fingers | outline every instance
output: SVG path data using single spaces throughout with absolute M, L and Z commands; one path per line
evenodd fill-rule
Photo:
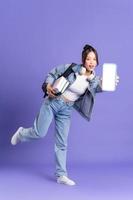
M 117 80 L 119 83 L 120 78 L 117 74 L 116 78 L 116 82 Z
M 117 74 L 115 83 L 116 87 L 119 82 L 120 80 L 120 78 Z
M 52 87 L 48 87 L 50 88 L 47 88 L 47 92 L 48 96 L 53 98 L 56 97 L 54 89 Z
M 55 95 L 51 92 L 49 92 L 48 95 L 50 97 L 55 98 L 57 96 Z

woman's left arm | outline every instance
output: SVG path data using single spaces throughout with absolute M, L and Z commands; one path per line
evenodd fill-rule
M 102 87 L 102 78 L 98 77 L 96 77 L 96 84 L 95 91 L 96 93 L 103 92 Z
M 97 83 L 96 92 L 98 93 L 99 92 L 103 92 L 102 87 L 102 78 L 98 77 L 97 79 Z M 120 79 L 118 75 L 116 76 L 115 85 L 117 86 L 119 82 Z

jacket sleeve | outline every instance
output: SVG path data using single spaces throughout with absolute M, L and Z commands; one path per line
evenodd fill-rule
M 64 65 L 60 65 L 52 69 L 47 75 L 42 85 L 42 89 L 44 93 L 44 99 L 47 95 L 47 85 L 48 83 L 52 85 L 56 79 L 60 76 L 62 75 L 60 74 L 63 74 L 70 65 L 71 64 L 66 64 Z
M 100 77 L 96 76 L 95 78 L 90 81 L 90 87 L 91 87 L 93 92 L 96 93 L 102 92 L 101 80 Z
M 71 64 L 63 64 L 65 65 L 60 65 L 52 69 L 47 75 L 45 79 L 45 83 L 47 84 L 48 83 L 52 85 L 56 79 L 62 75 L 70 65 Z
M 101 77 L 97 77 L 97 84 L 96 89 L 96 93 L 103 92 L 102 87 L 102 82 L 100 78 Z

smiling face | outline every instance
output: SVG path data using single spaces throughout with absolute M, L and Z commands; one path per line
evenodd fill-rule
M 97 65 L 98 64 L 97 61 L 95 53 L 92 51 L 88 53 L 85 60 L 84 65 L 87 71 L 93 71 Z

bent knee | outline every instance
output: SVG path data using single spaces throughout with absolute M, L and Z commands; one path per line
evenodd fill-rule
M 67 144 L 56 144 L 55 146 L 55 150 L 59 150 L 63 151 L 67 150 Z
M 38 138 L 42 138 L 47 134 L 45 132 L 41 131 L 34 130 L 35 132 L 36 137 Z

